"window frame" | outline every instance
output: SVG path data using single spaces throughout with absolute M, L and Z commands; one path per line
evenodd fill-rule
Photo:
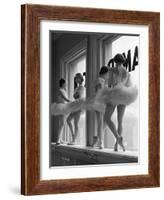
M 70 71 L 71 63 L 76 60 L 83 56 L 86 56 L 87 58 L 87 39 L 84 39 L 81 41 L 72 48 L 64 55 L 60 58 L 60 74 L 65 80 L 69 80 L 68 75 L 69 77 Z M 69 142 L 70 140 L 70 136 L 71 135 L 67 134 L 69 129 L 68 127 L 64 127 L 65 130 L 64 131 L 63 138 L 64 136 L 64 141 Z M 68 82 L 66 90 L 69 91 L 69 85 L 70 83 Z M 87 134 L 85 134 L 85 139 L 87 143 Z M 86 65 L 87 67 L 87 62 Z

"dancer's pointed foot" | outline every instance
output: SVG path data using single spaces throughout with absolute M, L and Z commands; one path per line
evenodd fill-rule
M 114 151 L 118 151 L 118 146 L 117 141 L 114 146 Z
M 61 139 L 57 141 L 56 144 L 56 145 L 65 144 L 65 142 Z
M 117 140 L 117 142 L 121 147 L 124 152 L 125 150 L 125 148 L 123 144 L 123 139 L 121 135 Z
M 104 147 L 104 145 L 102 139 L 98 138 L 98 144 L 97 145 L 99 149 L 103 149 Z
M 67 144 L 70 145 L 75 145 L 76 143 L 75 144 L 76 139 L 75 135 L 72 135 L 72 141 Z
M 72 141 L 67 144 L 69 145 L 75 145 L 76 144 L 74 138 Z
M 98 137 L 96 136 L 93 137 L 93 142 L 92 147 L 98 146 L 97 145 L 98 141 Z
M 101 143 L 98 145 L 99 149 L 103 149 L 104 147 L 105 146 Z
M 73 141 L 69 143 L 66 144 L 69 145 L 75 145 L 75 142 Z

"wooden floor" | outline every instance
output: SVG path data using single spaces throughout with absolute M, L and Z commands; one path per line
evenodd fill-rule
M 100 164 L 110 164 L 129 163 L 137 163 L 138 161 L 138 156 L 137 152 L 133 151 L 124 151 L 126 152 L 120 151 L 116 152 L 111 149 L 106 148 L 102 149 L 95 148 L 78 145 L 71 145 L 63 144 L 57 145 L 53 142 L 51 145 L 51 161 L 50 165 L 52 166 L 79 165 Z

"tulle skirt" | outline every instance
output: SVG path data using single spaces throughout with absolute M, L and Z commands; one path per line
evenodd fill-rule
M 86 100 L 84 99 L 79 99 L 81 100 L 76 100 L 72 102 L 66 103 L 55 103 L 55 102 L 51 104 L 51 114 L 54 115 L 67 115 L 72 112 L 77 112 L 75 111 L 83 110 L 84 106 L 86 102 Z
M 71 113 L 71 112 L 75 112 L 81 110 L 85 110 L 96 111 L 100 112 L 105 113 L 106 105 L 106 104 L 110 103 L 113 105 L 118 105 L 122 104 L 124 105 L 128 105 L 134 102 L 136 99 L 138 95 L 138 90 L 136 86 L 127 87 L 122 85 L 119 85 L 113 88 L 104 88 L 98 91 L 98 92 L 96 95 L 96 96 L 85 99 L 83 99 L 75 100 L 75 101 L 64 104 L 65 103 L 52 103 L 51 106 L 51 114 L 54 115 L 67 115 Z
M 114 105 L 118 105 L 122 104 L 124 105 L 128 105 L 134 102 L 137 98 L 138 94 L 138 90 L 136 86 L 132 86 L 128 87 L 121 85 L 119 85 L 113 88 L 106 88 L 99 90 L 95 98 L 95 102 L 96 101 L 100 103 L 104 103 L 105 104 L 110 103 Z

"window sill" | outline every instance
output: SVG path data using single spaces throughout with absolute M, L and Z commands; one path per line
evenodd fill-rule
M 137 152 L 131 151 L 127 151 L 123 152 L 123 151 L 114 152 L 113 149 L 106 149 L 108 148 L 101 149 L 89 147 L 78 145 L 67 145 L 65 144 L 57 145 L 53 143 L 51 145 L 51 166 L 78 165 L 100 164 L 112 164 L 131 163 L 137 163 L 138 161 L 138 157 Z

